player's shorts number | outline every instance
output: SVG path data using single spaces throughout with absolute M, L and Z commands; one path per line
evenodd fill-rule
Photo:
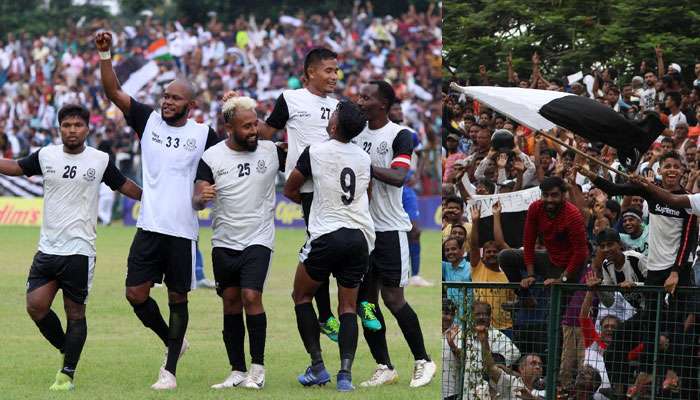
M 355 190 L 356 184 L 356 176 L 353 170 L 349 167 L 345 167 L 341 172 L 340 177 L 340 182 L 342 190 L 348 195 L 341 195 L 341 200 L 345 206 L 351 204 L 354 199 Z

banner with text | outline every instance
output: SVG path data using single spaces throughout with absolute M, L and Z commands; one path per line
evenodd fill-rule
M 0 197 L 0 225 L 29 226 L 41 226 L 43 210 L 43 198 Z
M 477 195 L 468 201 L 468 207 L 464 210 L 470 223 L 471 221 L 470 207 L 478 203 L 480 207 L 479 234 L 479 245 L 483 246 L 484 243 L 493 239 L 493 222 L 492 205 L 497 201 L 501 202 L 502 212 L 501 220 L 503 235 L 505 240 L 508 245 L 513 248 L 518 248 L 522 246 L 522 242 L 524 227 L 528 209 L 531 203 L 541 198 L 541 192 L 538 186 L 529 189 L 508 193 L 489 195 Z
M 276 197 L 275 216 L 275 223 L 277 227 L 301 228 L 305 227 L 301 210 L 301 206 L 292 202 L 280 193 L 277 193 Z M 421 229 L 436 230 L 441 229 L 441 196 L 426 196 L 418 198 L 418 203 L 420 214 L 419 224 Z M 124 211 L 123 220 L 125 225 L 135 225 L 139 214 L 140 204 L 129 198 L 124 198 Z M 211 209 L 208 208 L 203 210 L 199 211 L 199 221 L 201 227 L 211 226 Z

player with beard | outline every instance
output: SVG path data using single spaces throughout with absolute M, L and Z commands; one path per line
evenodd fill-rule
M 380 292 L 385 305 L 395 317 L 414 357 L 415 361 L 410 387 L 420 387 L 428 384 L 435 374 L 436 366 L 427 354 L 418 317 L 404 297 L 404 288 L 408 283 L 410 267 L 407 233 L 412 229 L 411 221 L 402 204 L 402 190 L 409 168 L 414 145 L 410 130 L 389 120 L 388 115 L 391 106 L 397 100 L 392 86 L 383 81 L 372 81 L 360 88 L 358 104 L 368 117 L 368 125 L 353 141 L 371 156 L 372 161 L 373 195 L 370 209 L 377 237 L 374 251 L 370 254 L 370 267 L 367 277 L 363 281 L 358 299 L 363 326 L 364 335 L 373 356 L 378 365 L 372 377 L 360 385 L 364 387 L 395 383 L 399 376 L 391 364 L 386 339 L 386 325 L 378 304 Z M 369 317 L 368 309 L 373 311 L 376 322 Z
M 310 208 L 308 230 L 309 237 L 300 252 L 294 283 L 293 298 L 298 329 L 305 347 L 311 359 L 311 365 L 297 380 L 304 386 L 324 385 L 331 380 L 324 366 L 319 341 L 319 328 L 311 300 L 319 285 L 327 280 L 331 273 L 335 276 L 338 286 L 338 296 L 340 368 L 336 381 L 337 391 L 353 391 L 351 368 L 356 350 L 358 333 L 356 310 L 358 287 L 368 269 L 368 257 L 374 246 L 374 227 L 370 213 L 368 192 L 371 179 L 371 164 L 369 156 L 349 141 L 361 132 L 367 121 L 365 116 L 354 103 L 338 102 L 338 107 L 331 115 L 328 125 L 329 141 L 310 145 L 302 153 L 293 172 L 289 176 L 284 189 L 285 196 L 298 204 L 301 200 L 301 188 L 309 178 L 313 184 L 314 198 Z
M 161 113 L 156 113 L 152 107 L 138 102 L 122 91 L 112 66 L 110 49 L 113 37 L 107 32 L 98 32 L 94 41 L 99 52 L 101 80 L 106 95 L 123 113 L 129 126 L 133 128 L 140 140 L 144 188 L 137 224 L 138 229 L 131 246 L 128 259 L 126 283 L 126 297 L 140 321 L 156 333 L 166 347 L 165 363 L 160 370 L 158 381 L 151 388 L 158 390 L 176 388 L 176 369 L 178 360 L 188 347 L 185 337 L 188 321 L 187 293 L 196 285 L 195 274 L 196 246 L 199 229 L 197 214 L 191 203 L 198 163 L 206 149 L 218 142 L 218 136 L 212 128 L 188 118 L 189 113 L 195 106 L 195 88 L 185 79 L 175 80 L 166 86 L 160 103 Z M 165 322 L 157 304 L 150 296 L 151 286 L 164 281 L 167 287 L 170 312 L 169 325 Z
M 312 144 L 327 141 L 329 137 L 326 130 L 332 113 L 339 101 L 329 95 L 334 93 L 338 78 L 338 67 L 337 54 L 325 48 L 315 48 L 307 53 L 304 63 L 304 75 L 307 83 L 304 88 L 293 90 L 286 90 L 278 97 L 273 110 L 265 122 L 260 123 L 259 133 L 261 138 L 270 139 L 278 130 L 287 129 L 288 153 L 285 169 L 285 177 L 289 178 L 299 157 L 306 147 Z M 339 321 L 332 314 L 331 309 L 328 282 L 322 282 L 315 297 L 321 331 L 334 341 L 338 341 Z M 301 189 L 302 197 L 301 205 L 305 223 L 308 228 L 310 208 L 313 198 L 313 194 L 311 181 L 307 181 Z
M 95 246 L 99 191 L 102 182 L 134 200 L 141 200 L 141 188 L 122 175 L 106 153 L 84 145 L 89 131 L 89 111 L 82 106 L 69 104 L 62 107 L 58 114 L 59 127 L 63 145 L 48 145 L 20 160 L 0 159 L 0 174 L 11 176 L 24 176 L 42 175 L 44 179 L 44 195 L 43 216 L 38 250 L 32 263 L 27 282 L 26 308 L 30 316 L 46 339 L 64 355 L 63 367 L 56 375 L 55 383 L 49 389 L 53 391 L 65 391 L 74 389 L 73 379 L 87 334 L 87 325 L 85 315 L 86 305 L 94 274 L 96 250 Z M 63 332 L 60 319 L 50 307 L 59 289 L 62 289 L 68 328 Z
M 240 386 L 255 389 L 262 389 L 265 382 L 264 355 L 267 321 L 262 302 L 262 292 L 267 277 L 274 245 L 274 232 L 275 184 L 277 171 L 283 171 L 286 153 L 271 141 L 258 141 L 256 101 L 248 97 L 234 96 L 225 100 L 222 109 L 228 139 L 205 151 L 199 165 L 193 203 L 197 209 L 203 209 L 208 201 L 214 200 L 213 213 L 212 259 L 217 291 L 223 302 L 223 338 L 232 371 L 225 381 L 211 387 L 218 389 Z M 250 373 L 246 374 L 244 347 L 245 330 L 242 313 L 245 309 L 252 361 Z
M 690 204 L 670 201 L 663 194 L 668 193 L 688 198 L 687 191 L 681 186 L 680 181 L 686 167 L 682 158 L 676 151 L 669 151 L 660 157 L 661 190 L 653 183 L 621 184 L 617 185 L 599 177 L 592 180 L 592 184 L 611 195 L 621 195 L 642 196 L 649 204 L 649 221 L 648 254 L 646 262 L 647 271 L 645 285 L 663 285 L 670 296 L 669 309 L 662 311 L 661 330 L 672 334 L 671 342 L 677 347 L 674 354 L 683 354 L 688 350 L 682 349 L 695 336 L 688 333 L 683 333 L 683 322 L 687 314 L 686 309 L 688 302 L 687 293 L 674 293 L 677 286 L 692 286 L 692 270 L 693 250 L 697 248 L 698 228 L 698 219 L 687 209 Z M 623 356 L 629 351 L 628 347 L 640 341 L 645 342 L 640 364 L 641 375 L 637 382 L 644 382 L 651 374 L 653 352 L 654 338 L 646 334 L 648 321 L 654 321 L 657 308 L 656 293 L 644 300 L 648 306 L 643 312 L 622 324 L 605 356 L 605 360 L 612 386 L 623 386 L 628 369 Z M 686 370 L 681 372 L 681 380 L 690 379 L 692 373 Z M 689 381 L 687 385 L 682 385 L 685 392 L 695 386 Z M 683 370 L 687 369 L 688 360 L 682 360 Z M 581 168 L 580 172 L 585 175 L 591 173 Z

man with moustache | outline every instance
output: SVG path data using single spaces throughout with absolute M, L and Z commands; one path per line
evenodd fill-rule
M 183 79 L 177 79 L 166 86 L 161 101 L 161 112 L 157 113 L 152 107 L 138 102 L 123 91 L 113 69 L 110 50 L 112 39 L 110 32 L 98 32 L 94 41 L 99 52 L 101 80 L 106 95 L 123 113 L 129 126 L 135 131 L 141 142 L 144 187 L 140 211 L 137 222 L 138 229 L 131 246 L 127 265 L 126 296 L 137 316 L 144 325 L 155 332 L 167 348 L 164 366 L 160 369 L 158 381 L 150 387 L 159 390 L 176 388 L 176 369 L 178 360 L 189 346 L 184 338 L 188 323 L 187 293 L 195 287 L 195 263 L 199 226 L 196 210 L 191 206 L 197 167 L 204 150 L 218 142 L 218 136 L 212 128 L 188 118 L 189 113 L 195 106 L 195 90 L 191 83 Z M 151 286 L 164 281 L 168 289 L 170 316 L 169 324 L 165 323 L 157 304 L 150 296 Z
M 262 302 L 262 292 L 268 275 L 274 243 L 274 232 L 275 183 L 277 171 L 284 171 L 286 153 L 272 142 L 266 140 L 258 141 L 256 102 L 252 98 L 233 95 L 224 102 L 222 111 L 228 138 L 205 151 L 199 164 L 193 202 L 196 209 L 203 209 L 209 201 L 214 200 L 213 213 L 212 259 L 217 291 L 223 302 L 223 338 L 232 371 L 225 381 L 211 387 L 217 389 L 240 386 L 255 389 L 262 389 L 265 382 L 264 355 L 267 321 Z M 243 310 L 245 310 L 251 356 L 251 371 L 246 374 L 244 347 Z

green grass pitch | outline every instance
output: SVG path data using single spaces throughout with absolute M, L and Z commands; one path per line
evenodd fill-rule
M 0 399 L 219 399 L 239 397 L 262 399 L 434 399 L 440 397 L 440 338 L 439 285 L 429 288 L 406 288 L 407 299 L 419 315 L 428 351 L 438 364 L 438 371 L 431 385 L 417 389 L 408 388 L 413 360 L 394 318 L 386 311 L 390 354 L 400 376 L 399 384 L 370 389 L 359 388 L 359 383 L 372 375 L 374 364 L 361 332 L 352 376 L 357 390 L 349 395 L 335 392 L 335 374 L 339 365 L 337 345 L 323 336 L 321 340 L 325 361 L 334 380 L 324 388 L 303 389 L 294 378 L 307 367 L 308 359 L 298 334 L 290 295 L 298 251 L 303 241 L 302 230 L 279 229 L 271 270 L 263 298 L 268 318 L 266 353 L 266 387 L 260 391 L 241 389 L 214 391 L 210 386 L 223 380 L 230 371 L 221 335 L 222 323 L 221 303 L 213 290 L 202 289 L 191 292 L 189 302 L 190 318 L 187 337 L 192 346 L 178 366 L 178 389 L 172 392 L 156 393 L 149 387 L 156 380 L 164 349 L 154 334 L 139 322 L 124 297 L 124 283 L 128 250 L 135 231 L 133 227 L 112 226 L 98 229 L 96 274 L 87 310 L 88 337 L 76 375 L 76 390 L 71 393 L 52 393 L 47 390 L 61 365 L 62 357 L 41 335 L 25 311 L 25 283 L 39 235 L 39 228 L 0 227 L 1 280 L 0 285 Z M 422 238 L 422 275 L 433 282 L 439 283 L 440 232 L 424 232 Z M 210 251 L 210 229 L 201 230 L 201 249 L 204 254 L 207 277 L 212 278 Z M 162 288 L 153 288 L 152 293 L 168 321 L 166 291 Z M 65 324 L 60 291 L 53 307 Z M 337 303 L 334 279 L 331 284 L 333 308 Z M 246 338 L 247 365 L 250 360 Z

